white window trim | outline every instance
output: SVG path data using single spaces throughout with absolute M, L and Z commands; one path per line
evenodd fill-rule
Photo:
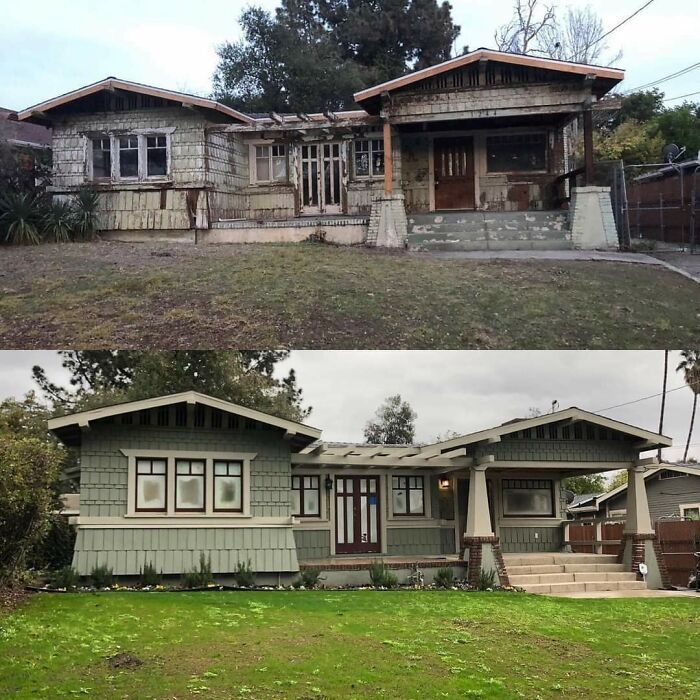
M 272 140 L 256 140 L 249 143 L 249 179 L 251 185 L 288 185 L 290 178 L 290 145 L 286 143 L 282 143 Z M 256 146 L 284 146 L 285 150 L 286 166 L 286 178 L 283 180 L 273 180 L 275 179 L 261 180 L 257 180 L 257 165 Z M 270 174 L 272 174 L 272 154 L 270 150 L 269 161 Z
M 123 132 L 117 133 L 113 131 L 97 132 L 85 134 L 85 151 L 87 162 L 87 182 L 97 184 L 109 182 L 119 183 L 158 182 L 172 182 L 172 135 L 175 130 L 174 126 L 160 129 L 150 129 L 138 128 Z M 166 175 L 147 176 L 147 140 L 148 136 L 166 136 Z M 136 136 L 138 141 L 138 175 L 134 177 L 120 177 L 120 157 L 119 140 L 120 136 Z M 111 178 L 95 178 L 93 170 L 93 140 L 98 138 L 109 138 L 111 151 Z
M 127 498 L 128 496 L 127 509 L 124 517 L 148 518 L 187 519 L 209 518 L 222 519 L 251 518 L 250 505 L 251 484 L 250 483 L 251 463 L 256 457 L 258 453 L 217 452 L 187 451 L 122 449 L 121 453 L 128 458 Z M 138 458 L 154 458 L 165 459 L 167 464 L 167 478 L 166 511 L 150 513 L 136 510 L 136 462 Z M 205 460 L 205 512 L 175 511 L 175 463 L 177 459 Z M 217 460 L 239 461 L 243 463 L 243 475 L 242 512 L 229 513 L 214 510 L 213 475 L 213 463 Z
M 410 522 L 423 522 L 427 520 L 432 520 L 432 512 L 431 483 L 430 474 L 419 472 L 392 472 L 387 475 L 387 482 L 386 486 L 387 494 L 387 507 L 388 519 L 393 521 Z M 395 514 L 393 506 L 393 477 L 416 477 L 419 476 L 423 478 L 423 514 L 419 515 Z
M 700 510 L 700 501 L 695 503 L 691 503 L 679 504 L 679 509 L 681 517 L 685 519 L 685 509 L 694 509 L 696 508 Z
M 371 144 L 372 140 L 381 140 L 383 149 L 383 133 L 379 132 L 375 132 L 361 137 L 354 138 L 352 145 L 352 171 L 353 179 L 357 181 L 376 181 L 384 179 L 384 173 L 374 175 L 373 171 Z M 370 141 L 370 149 L 369 153 L 370 157 L 370 174 L 366 175 L 357 175 L 356 168 L 355 148 L 358 141 Z

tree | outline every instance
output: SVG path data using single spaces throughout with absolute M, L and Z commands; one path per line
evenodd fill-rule
M 403 401 L 401 396 L 397 394 L 386 399 L 376 412 L 374 418 L 366 423 L 364 430 L 365 442 L 369 444 L 409 444 L 413 442 L 415 431 L 415 420 L 418 416 L 412 409 L 408 402 Z
M 624 122 L 612 132 L 598 132 L 594 134 L 594 148 L 596 157 L 605 160 L 623 160 L 628 164 L 658 163 L 664 144 L 664 140 L 659 134 L 652 122 L 643 124 L 631 119 Z
M 7 432 L 0 434 L 0 584 L 12 583 L 24 568 L 27 556 L 47 532 L 51 512 L 56 506 L 54 486 L 58 478 L 63 456 L 59 448 L 35 437 L 23 437 L 13 433 Z
M 494 35 L 497 48 L 502 51 L 525 54 L 534 49 L 538 49 L 538 40 L 547 29 L 553 29 L 556 22 L 556 16 L 554 7 L 550 5 L 544 5 L 540 8 L 538 0 L 517 0 L 514 9 L 514 14 L 510 21 L 497 29 Z
M 598 494 L 604 492 L 606 489 L 604 476 L 600 474 L 592 474 L 590 475 L 583 475 L 567 478 L 564 482 L 564 488 L 578 495 L 589 494 L 593 493 Z
M 693 393 L 693 400 L 689 430 L 683 458 L 683 462 L 687 462 L 689 449 L 693 432 L 698 398 L 700 394 L 700 350 L 683 350 L 681 353 L 682 359 L 675 371 L 682 371 L 686 383 Z
M 50 383 L 41 367 L 35 367 L 32 374 L 40 387 L 51 400 L 56 411 L 66 413 L 124 401 L 136 400 L 190 390 L 195 390 L 252 408 L 293 420 L 301 420 L 308 416 L 311 410 L 302 407 L 302 390 L 298 387 L 293 369 L 284 379 L 277 379 L 273 374 L 277 363 L 289 355 L 284 351 L 186 351 L 67 351 L 62 353 L 64 366 L 71 373 L 70 387 L 63 387 Z
M 619 487 L 627 484 L 628 480 L 628 473 L 626 469 L 620 471 L 613 476 L 608 485 L 607 491 L 611 491 Z
M 615 114 L 609 126 L 612 129 L 616 128 L 622 123 L 629 120 L 633 120 L 638 123 L 645 123 L 649 122 L 661 113 L 663 109 L 663 103 L 664 93 L 655 88 L 651 90 L 638 91 L 622 97 L 622 106 Z
M 654 125 L 663 144 L 674 143 L 681 147 L 686 147 L 685 157 L 695 158 L 700 150 L 700 103 L 692 103 L 686 102 L 681 105 L 668 109 L 663 110 L 654 120 Z
M 460 32 L 451 20 L 451 6 L 446 2 L 439 4 L 434 0 L 282 0 L 281 6 L 272 14 L 259 7 L 250 7 L 243 11 L 240 20 L 244 38 L 237 42 L 227 42 L 218 47 L 219 61 L 214 78 L 214 93 L 217 98 L 240 109 L 254 112 L 335 110 L 352 105 L 352 94 L 368 85 L 400 76 L 408 70 L 437 63 L 450 57 L 452 44 Z

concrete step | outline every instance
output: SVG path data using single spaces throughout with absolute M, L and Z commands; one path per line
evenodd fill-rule
M 617 555 L 597 554 L 553 553 L 521 554 L 523 553 L 504 553 L 504 561 L 508 567 L 515 566 L 563 565 L 568 564 L 599 564 L 616 563 L 617 559 Z
M 613 582 L 636 581 L 636 576 L 633 572 L 621 571 L 599 572 L 563 573 L 525 574 L 512 574 L 509 569 L 509 579 L 512 585 L 526 588 L 533 584 L 549 584 L 573 582 L 582 582 L 586 583 L 599 582 Z
M 524 587 L 529 584 L 574 582 L 576 574 L 570 573 L 556 573 L 534 574 L 512 574 L 508 569 L 510 583 L 515 586 Z
M 551 583 L 533 584 L 522 587 L 529 593 L 547 594 L 585 592 L 602 591 L 639 590 L 645 589 L 646 585 L 644 581 L 635 581 L 584 581 L 564 583 Z
M 506 561 L 506 565 L 509 575 L 532 575 L 565 573 L 565 569 L 564 565 L 542 565 L 512 566 Z
M 565 564 L 565 573 L 590 573 L 597 572 L 595 573 L 612 572 L 621 572 L 625 570 L 623 564 L 612 563 L 608 564 Z

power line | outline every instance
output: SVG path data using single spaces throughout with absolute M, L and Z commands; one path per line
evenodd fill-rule
M 653 87 L 667 81 L 686 74 L 700 67 L 700 62 L 698 62 L 666 76 L 649 82 L 627 91 L 625 92 L 634 92 Z
M 661 396 L 664 392 L 659 392 L 651 395 L 617 405 L 602 409 L 599 409 L 593 412 L 598 413 L 604 412 L 625 406 L 638 403 L 643 401 Z M 686 384 L 672 389 L 667 390 L 665 393 L 667 394 L 676 391 L 687 388 Z
M 650 5 L 651 5 L 654 0 L 650 0 L 637 10 L 631 15 L 626 18 L 607 32 L 586 47 L 589 48 L 600 42 L 629 21 Z
M 661 101 L 666 102 L 684 98 L 689 97 L 700 94 L 700 90 L 696 92 L 690 93 L 670 98 L 666 98 Z

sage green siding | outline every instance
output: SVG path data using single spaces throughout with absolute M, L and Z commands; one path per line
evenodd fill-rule
M 450 528 L 430 527 L 419 528 L 414 527 L 410 528 L 388 528 L 387 533 L 387 545 L 386 549 L 388 555 L 424 555 L 451 554 L 455 553 L 454 536 L 454 529 Z
M 292 531 L 290 527 L 242 528 L 146 528 L 78 529 L 73 567 L 82 575 L 88 575 L 96 565 L 106 565 L 119 575 L 137 575 L 145 563 L 150 563 L 165 574 L 178 574 L 197 566 L 201 553 L 211 558 L 212 572 L 221 574 L 234 572 L 238 563 L 250 562 L 255 572 L 298 572 L 296 548 Z
M 330 530 L 314 530 L 298 529 L 294 531 L 294 537 L 297 549 L 297 556 L 300 561 L 311 559 L 327 558 L 331 556 L 330 543 Z
M 502 549 L 505 553 L 516 552 L 553 552 L 560 551 L 563 545 L 563 535 L 561 527 L 500 527 L 500 541 Z M 536 532 L 539 537 L 534 537 Z

